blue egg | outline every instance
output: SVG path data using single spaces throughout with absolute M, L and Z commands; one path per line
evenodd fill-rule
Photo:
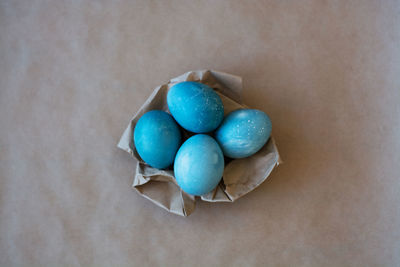
M 174 172 L 176 180 L 181 189 L 187 193 L 193 195 L 202 195 L 209 192 L 215 188 L 221 180 L 224 169 L 224 159 L 223 154 L 217 142 L 210 136 L 202 134 L 198 134 L 193 136 L 184 142 L 177 153 L 174 164 Z
M 213 131 L 219 126 L 223 119 L 224 113 L 223 105 L 221 99 L 215 91 L 210 87 L 204 84 L 197 82 L 192 82 L 188 81 L 179 83 L 171 87 L 167 96 L 167 101 L 170 112 L 177 122 L 184 128 L 189 131 L 196 133 L 205 133 Z
M 161 169 L 170 166 L 173 162 L 177 151 L 181 143 L 181 133 L 179 127 L 172 117 L 172 116 L 165 112 L 160 110 L 153 110 L 144 114 L 137 123 L 134 130 L 134 143 L 137 151 L 141 158 L 148 164 L 153 167 Z
M 215 131 L 215 137 L 222 149 L 225 156 L 232 158 L 244 158 L 252 155 L 261 149 L 269 139 L 272 127 L 269 117 L 263 111 L 252 109 L 240 109 L 232 112 L 227 115 L 219 128 Z

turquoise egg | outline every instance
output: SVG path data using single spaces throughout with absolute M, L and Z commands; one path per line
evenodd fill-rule
M 224 169 L 224 159 L 223 154 L 217 142 L 210 136 L 202 134 L 197 134 L 185 141 L 177 152 L 174 164 L 174 172 L 176 180 L 181 189 L 187 193 L 193 195 L 203 195 L 209 192 L 215 188 L 221 180 Z
M 163 169 L 169 166 L 173 163 L 176 153 L 181 143 L 181 133 L 179 127 L 172 117 L 172 116 L 165 112 L 160 110 L 153 110 L 144 114 L 137 123 L 134 130 L 134 143 L 137 151 L 140 156 L 146 163 L 155 168 Z
M 172 115 L 179 124 L 185 129 L 191 132 L 198 133 L 205 133 L 213 131 L 219 126 L 223 119 L 224 113 L 223 105 L 221 99 L 215 91 L 210 87 L 202 83 L 188 81 L 179 83 L 171 87 L 167 95 L 167 101 L 168 107 Z
M 225 156 L 232 158 L 244 158 L 252 155 L 261 149 L 269 139 L 272 127 L 270 119 L 264 112 L 254 109 L 239 109 L 241 110 L 236 110 L 228 114 L 223 121 L 220 127 L 215 131 L 215 137 L 221 148 Z

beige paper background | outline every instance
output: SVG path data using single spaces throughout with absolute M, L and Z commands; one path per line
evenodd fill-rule
M 400 264 L 400 6 L 396 1 L 189 1 L 0 1 L 0 266 L 245 266 L 395 266 Z M 131 190 L 134 165 L 130 157 L 116 147 L 122 129 L 155 87 L 184 72 L 192 69 L 214 69 L 244 77 L 244 99 L 245 104 L 266 111 L 272 118 L 274 136 L 284 161 L 259 188 L 234 203 L 198 203 L 195 213 L 186 218 L 170 214 Z

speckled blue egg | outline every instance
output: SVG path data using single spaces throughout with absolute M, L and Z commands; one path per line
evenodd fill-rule
M 177 122 L 184 128 L 189 131 L 196 133 L 206 133 L 214 130 L 219 126 L 223 119 L 224 113 L 223 105 L 221 99 L 215 91 L 210 87 L 204 84 L 197 82 L 186 81 L 177 84 L 171 87 L 167 96 L 167 101 L 170 112 Z
M 272 127 L 270 119 L 264 112 L 254 109 L 239 109 L 241 110 L 236 110 L 228 114 L 223 121 L 220 127 L 215 131 L 215 137 L 222 149 L 225 156 L 232 158 L 244 158 L 252 155 L 261 149 L 269 139 Z
M 181 133 L 179 127 L 172 117 L 172 116 L 165 112 L 160 110 L 153 110 L 144 114 L 137 123 L 134 130 L 134 142 L 136 150 L 142 159 L 148 164 L 153 167 L 161 169 L 168 167 L 173 163 L 176 153 L 181 143 Z
M 174 163 L 174 172 L 177 183 L 186 193 L 193 195 L 203 195 L 214 189 L 220 181 L 224 170 L 224 159 L 223 154 L 217 142 L 210 136 L 202 134 L 197 134 L 185 141 L 178 151 Z

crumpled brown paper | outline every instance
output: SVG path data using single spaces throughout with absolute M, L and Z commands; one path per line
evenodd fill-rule
M 172 79 L 166 84 L 157 87 L 135 115 L 133 117 L 118 143 L 118 147 L 128 152 L 138 160 L 133 184 L 133 188 L 143 196 L 156 204 L 172 213 L 183 216 L 188 216 L 194 211 L 195 205 L 195 196 L 190 195 L 181 190 L 177 184 L 172 170 L 161 170 L 151 167 L 142 161 L 135 148 L 133 140 L 133 131 L 138 120 L 142 115 L 148 111 L 156 109 L 163 110 L 169 112 L 166 100 L 167 92 L 174 84 L 184 81 L 197 81 L 206 84 L 214 89 L 220 96 L 224 105 L 224 109 L 225 115 L 234 110 L 247 107 L 241 102 L 242 80 L 240 77 L 220 72 L 208 70 L 202 70 L 200 71 L 191 71 Z M 258 152 L 252 156 L 247 158 L 233 160 L 227 163 L 225 167 L 222 180 L 214 190 L 207 194 L 200 197 L 202 201 L 215 202 L 232 202 L 248 193 L 261 184 L 269 175 L 275 166 L 279 165 L 280 159 L 276 145 L 272 136 L 264 147 Z

